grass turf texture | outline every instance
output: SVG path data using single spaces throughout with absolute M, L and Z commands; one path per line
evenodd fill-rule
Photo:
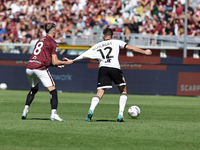
M 49 150 L 84 149 L 88 150 L 92 149 L 99 150 L 135 149 L 144 150 L 179 150 L 200 149 L 200 98 L 196 97 L 159 96 L 128 95 L 128 99 L 124 114 L 125 122 L 117 122 L 119 95 L 113 94 L 106 94 L 100 102 L 95 111 L 91 122 L 85 122 L 84 120 L 89 108 L 91 99 L 95 94 L 81 93 L 58 93 L 59 100 L 58 111 L 59 116 L 67 121 L 63 122 L 53 122 L 49 120 L 50 112 L 49 93 L 39 91 L 35 97 L 35 99 L 29 109 L 27 120 L 22 120 L 20 119 L 23 108 L 24 108 L 25 100 L 28 91 L 0 90 L 0 108 L 1 112 L 0 123 L 0 149 L 5 150 Z M 138 105 L 141 110 L 141 114 L 137 119 L 133 119 L 128 116 L 127 111 L 131 105 Z

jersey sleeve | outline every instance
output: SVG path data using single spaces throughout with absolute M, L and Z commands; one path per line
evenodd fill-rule
M 56 54 L 57 56 L 58 47 L 57 43 L 55 41 L 51 43 L 54 43 L 52 44 L 52 48 L 51 51 L 52 49 L 52 54 Z
M 73 61 L 76 62 L 82 59 L 96 59 L 101 60 L 101 58 L 100 53 L 98 53 L 92 49 L 94 48 L 92 46 L 90 49 L 85 52 L 74 59 Z
M 116 42 L 119 44 L 120 48 L 125 48 L 127 44 L 126 42 L 119 40 Z

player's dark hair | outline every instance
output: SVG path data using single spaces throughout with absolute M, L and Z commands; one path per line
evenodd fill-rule
M 46 24 L 45 25 L 45 30 L 47 34 L 49 33 L 51 29 L 56 28 L 56 25 L 53 23 L 48 23 Z
M 113 36 L 113 32 L 112 29 L 108 28 L 107 28 L 103 30 L 103 34 L 104 36 L 108 36 L 112 37 Z

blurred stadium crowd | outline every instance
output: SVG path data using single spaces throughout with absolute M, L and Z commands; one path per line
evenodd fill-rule
M 82 38 L 87 38 L 91 35 L 101 35 L 102 30 L 108 27 L 112 28 L 115 33 L 124 33 L 128 42 L 131 33 L 137 33 L 151 35 L 165 35 L 169 36 L 173 35 L 180 36 L 184 36 L 184 21 L 185 17 L 184 8 L 185 0 L 1 0 L 0 5 L 0 43 L 34 43 L 41 37 L 45 35 L 43 27 L 48 22 L 54 22 L 57 26 L 57 32 L 56 41 L 59 43 L 65 43 L 66 39 L 71 37 L 71 35 Z M 191 0 L 188 3 L 188 12 L 187 10 L 188 23 L 187 30 L 188 36 L 200 36 L 200 4 L 194 8 L 191 5 Z M 25 49 L 22 53 L 27 53 Z

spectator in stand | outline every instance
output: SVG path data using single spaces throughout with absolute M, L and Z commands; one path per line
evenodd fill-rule
M 18 34 L 16 28 L 16 26 L 12 26 L 11 22 L 10 24 L 9 22 L 6 27 L 6 29 L 7 33 L 10 37 L 12 33 L 14 38 L 18 38 Z M 14 42 L 14 39 L 13 40 Z
M 115 15 L 116 14 L 120 14 L 120 10 L 122 9 L 122 5 L 121 0 L 117 0 L 119 1 L 113 1 L 114 6 L 115 6 L 113 11 Z
M 128 24 L 125 23 L 124 25 L 124 29 L 125 41 L 127 44 L 129 42 L 131 34 L 131 31 L 129 27 L 128 28 Z
M 92 14 L 92 16 L 90 22 L 90 26 L 93 27 L 94 27 L 94 26 L 96 23 L 97 18 L 96 18 L 95 14 Z
M 120 38 L 121 32 L 122 32 L 121 28 L 118 27 L 118 24 L 116 20 L 113 24 L 111 29 L 113 30 L 113 38 L 118 38 L 116 39 Z
M 0 1 L 0 12 L 1 12 L 5 10 L 6 10 L 6 6 L 5 6 L 4 2 Z
M 179 0 L 178 3 L 176 7 L 176 11 L 177 17 L 181 18 L 181 16 L 183 12 L 184 8 Z
M 129 28 L 131 33 L 139 33 L 139 24 L 136 22 L 135 21 L 134 17 L 132 17 L 130 24 L 127 24 L 128 28 Z
M 162 35 L 162 27 L 163 29 L 162 25 L 155 20 L 153 20 L 153 25 L 154 29 L 152 31 L 153 35 Z
M 181 25 L 180 23 L 180 19 L 178 18 L 176 18 L 175 21 L 174 25 L 173 23 L 174 32 L 176 36 L 179 36 L 178 32 Z
M 154 15 L 158 16 L 159 12 L 157 4 L 154 0 L 151 0 L 150 3 L 151 16 L 153 17 Z
M 8 15 L 6 16 L 13 19 L 14 17 L 14 15 L 12 13 L 12 9 L 10 8 L 8 8 L 6 14 Z
M 145 18 L 145 21 L 142 22 L 142 27 L 139 28 L 139 33 L 146 35 L 147 34 L 151 34 L 151 30 L 153 30 L 153 26 L 152 21 L 150 18 L 149 19 L 147 15 Z
M 192 5 L 192 1 L 190 0 L 189 0 L 188 5 L 188 11 L 191 16 L 191 18 L 194 14 L 194 9 L 190 6 Z M 185 12 L 185 9 L 184 10 Z
M 137 3 L 137 5 L 135 9 L 133 17 L 134 17 L 136 23 L 137 22 L 142 22 L 142 18 L 144 10 L 143 12 L 143 8 L 144 9 L 142 4 L 141 1 L 142 0 L 138 0 Z
M 200 20 L 200 3 L 197 7 L 197 9 L 194 15 L 193 15 L 195 22 L 199 22 Z
M 49 9 L 50 11 L 55 10 L 55 11 L 59 11 L 60 9 L 58 5 L 57 6 L 55 1 L 52 1 L 52 4 Z
M 0 37 L 3 33 L 5 35 L 7 33 L 6 29 L 2 27 L 2 22 L 0 22 Z
M 91 27 L 89 23 L 86 23 L 86 27 L 83 31 L 83 38 L 91 38 L 91 36 L 93 33 Z
M 163 35 L 167 36 L 171 36 L 174 35 L 174 30 L 169 22 L 168 22 L 166 26 L 163 31 Z
M 28 1 L 24 0 L 22 0 L 20 3 L 20 13 L 24 15 L 27 14 L 28 10 Z
M 24 36 L 25 36 L 29 33 L 27 31 L 28 27 L 29 26 L 27 26 L 23 23 L 20 28 L 21 29 L 16 30 L 18 31 L 18 37 L 21 38 Z
M 170 22 L 172 17 L 173 17 L 173 14 L 172 10 L 170 10 L 166 13 L 165 14 L 165 18 L 166 22 Z
M 180 24 L 178 29 L 178 33 L 177 36 L 184 36 L 184 20 L 182 19 L 180 19 Z
M 196 32 L 197 36 L 200 36 L 200 21 L 199 21 L 196 26 Z
M 137 5 L 137 1 L 139 0 L 128 0 L 128 4 L 126 6 L 124 11 L 129 13 L 130 15 L 132 13 L 134 9 Z
M 78 1 L 80 0 L 75 0 L 75 2 L 72 7 L 71 10 L 71 12 L 75 14 L 77 18 L 81 13 L 82 10 L 83 12 L 83 5 Z
M 165 18 L 165 14 L 164 10 L 161 9 L 159 12 L 159 14 L 158 18 L 160 18 L 160 23 L 162 18 L 163 22 Z
M 106 17 L 104 12 L 102 12 L 101 15 L 101 23 L 100 23 L 103 31 L 105 29 L 108 27 L 108 22 L 106 21 Z
M 102 29 L 99 21 L 97 19 L 95 22 L 95 26 L 94 24 L 93 29 L 94 34 L 98 36 L 99 37 L 101 35 L 102 31 Z
M 149 8 L 148 7 L 144 7 L 143 11 L 143 15 L 140 17 L 142 17 L 142 21 L 144 21 L 146 16 L 149 18 L 151 18 L 151 12 Z
M 187 27 L 187 36 L 191 37 L 195 36 L 196 32 L 197 31 L 194 31 L 192 27 L 192 23 L 190 22 L 188 22 Z
M 0 21 L 2 24 L 2 25 L 4 29 L 6 24 L 5 23 L 6 18 L 6 14 L 2 12 L 0 14 Z
M 0 43 L 4 42 L 4 36 L 6 36 L 2 33 L 0 36 Z M 0 45 L 0 49 L 2 48 Z M 1 53 L 1 50 L 0 51 Z
M 189 22 L 194 25 L 197 24 L 192 17 L 188 11 L 187 17 L 188 21 Z M 193 25 L 193 27 L 194 27 L 194 26 Z
M 14 21 L 16 24 L 20 22 L 20 19 L 17 13 L 14 13 L 14 17 L 12 21 Z
M 164 11 L 165 11 L 166 4 L 165 0 L 159 0 L 161 1 L 157 1 L 158 5 L 158 8 L 159 12 Z
M 150 3 L 150 0 L 141 0 L 143 6 L 145 7 L 149 7 Z
M 114 31 L 112 32 L 122 32 L 121 28 L 118 27 L 118 22 L 116 20 L 113 24 L 112 30 Z
M 113 17 L 112 12 L 112 11 L 108 9 L 107 12 L 108 15 L 106 17 L 106 21 L 107 21 L 109 26 L 113 24 L 116 20 L 117 19 Z
M 153 20 L 153 25 L 154 29 L 151 31 L 152 35 L 156 36 L 161 35 L 162 35 L 163 27 L 155 20 Z M 155 45 L 155 41 L 153 38 L 152 41 L 151 46 L 154 46 Z
M 85 27 L 85 23 L 82 18 L 83 17 L 80 17 L 77 24 L 76 23 L 76 28 L 75 32 L 77 36 L 82 36 L 83 30 L 86 26 Z
M 124 15 L 123 17 L 122 13 L 120 13 L 115 16 L 116 20 L 118 23 L 119 28 L 121 28 L 122 29 L 125 22 Z
M 67 22 L 67 29 L 66 34 L 68 35 L 72 34 L 73 26 L 72 20 L 70 19 L 68 19 Z
M 10 7 L 12 10 L 12 14 L 19 13 L 20 11 L 20 2 L 17 0 L 13 0 L 13 2 L 10 6 Z
M 33 37 L 30 42 L 30 44 L 35 45 L 39 39 L 38 35 L 37 34 L 33 34 L 32 37 Z M 29 47 L 28 53 L 32 54 L 31 53 L 33 52 L 34 48 L 34 46 L 30 46 L 32 47 Z
M 174 2 L 176 0 L 166 0 L 166 3 L 165 12 L 172 10 L 171 11 L 173 10 Z
M 32 0 L 29 0 L 28 3 L 28 10 L 27 14 L 32 14 L 33 12 L 34 6 L 32 2 Z

